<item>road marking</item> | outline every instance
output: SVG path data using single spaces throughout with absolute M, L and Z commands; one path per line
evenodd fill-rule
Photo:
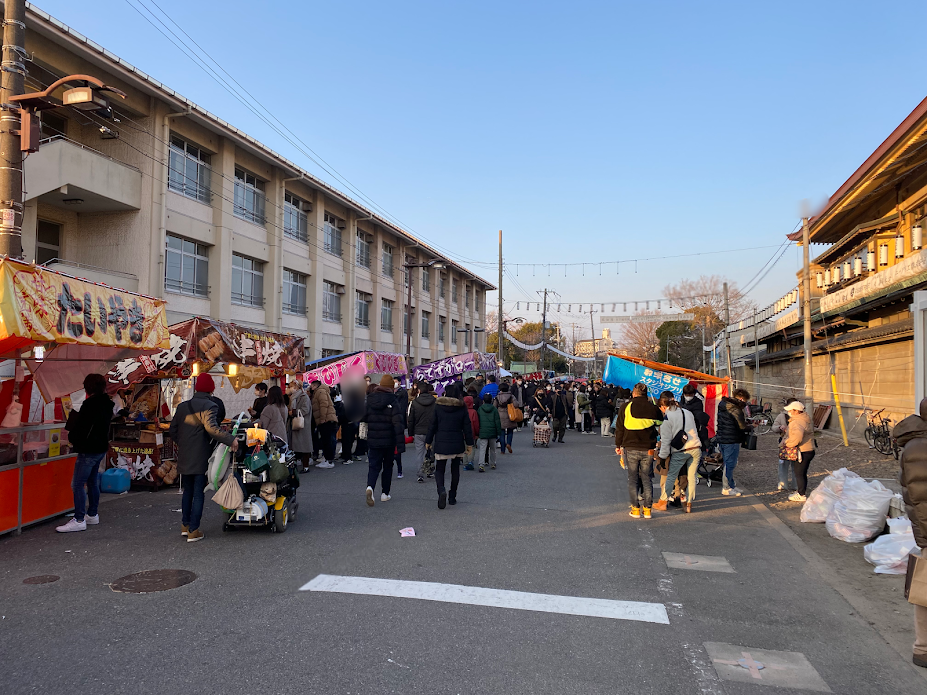
M 755 649 L 722 643 L 704 643 L 716 671 L 721 678 L 726 680 L 799 689 L 805 689 L 820 692 L 832 692 L 805 656 L 801 653 Z
M 666 565 L 670 568 L 728 573 L 733 573 L 735 572 L 728 562 L 724 557 L 716 556 L 706 556 L 678 553 L 662 552 Z
M 302 587 L 300 591 L 344 593 L 404 598 L 513 609 L 665 624 L 670 624 L 664 604 L 542 594 L 438 583 L 330 575 L 320 574 Z

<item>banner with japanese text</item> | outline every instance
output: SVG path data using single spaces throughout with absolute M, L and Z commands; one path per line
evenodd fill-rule
M 682 397 L 682 388 L 689 383 L 689 379 L 656 370 L 613 356 L 608 356 L 603 382 L 624 388 L 631 389 L 638 383 L 646 383 L 650 397 L 658 397 L 664 391 L 671 391 L 677 399 Z
M 359 374 L 387 374 L 397 376 L 406 374 L 407 370 L 405 356 L 400 354 L 374 351 L 366 351 L 353 354 L 346 357 L 309 371 L 301 375 L 301 380 L 307 385 L 317 380 L 329 386 L 333 386 L 341 382 L 345 374 L 353 371 Z
M 0 342 L 10 344 L 22 339 L 39 343 L 71 344 L 148 350 L 166 348 L 170 341 L 164 306 L 164 301 L 61 274 L 40 266 L 4 259 L 0 263 Z

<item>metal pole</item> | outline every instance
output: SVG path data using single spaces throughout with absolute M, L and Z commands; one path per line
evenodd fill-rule
M 25 63 L 25 0 L 5 0 L 2 57 L 2 79 L 0 83 L 0 159 L 0 253 L 17 259 L 22 258 L 23 185 L 22 156 L 20 135 L 21 121 L 18 108 L 10 106 L 10 97 L 24 93 Z
M 547 290 L 545 287 L 544 294 L 544 299 L 542 317 L 542 335 L 541 358 L 541 371 L 546 372 L 546 320 L 547 298 Z
M 756 401 L 762 412 L 762 405 L 759 393 L 758 377 L 759 367 L 759 356 L 758 335 L 757 316 L 756 309 L 754 309 L 753 316 L 754 337 L 755 359 L 753 386 L 754 394 L 756 398 Z
M 813 425 L 814 410 L 813 397 L 812 339 L 810 281 L 810 230 L 807 217 L 803 217 L 802 222 L 803 270 L 802 284 L 804 328 L 804 365 L 806 412 L 810 413 Z
M 412 309 L 411 305 L 412 297 L 412 283 L 411 268 L 409 265 L 405 265 L 407 284 L 408 282 L 407 313 L 407 318 L 406 353 L 410 363 L 413 364 L 411 350 L 412 322 Z
M 498 286 L 498 329 L 497 362 L 504 367 L 503 333 L 504 333 L 503 308 L 503 258 L 502 235 L 502 230 L 499 230 Z
M 702 373 L 707 373 L 706 357 L 705 344 L 705 326 L 704 321 L 701 325 L 701 333 L 702 341 L 701 339 L 702 347 Z
M 730 333 L 729 329 L 730 323 L 729 297 L 728 288 L 728 283 L 724 282 L 723 287 L 725 314 L 725 341 L 726 351 L 727 373 L 731 387 L 731 393 L 728 395 L 733 396 L 734 381 L 732 367 L 732 360 L 730 342 Z
M 595 376 L 595 372 L 597 367 L 597 355 L 596 344 L 593 315 L 594 313 L 590 304 L 590 323 L 591 329 L 593 365 L 593 377 Z

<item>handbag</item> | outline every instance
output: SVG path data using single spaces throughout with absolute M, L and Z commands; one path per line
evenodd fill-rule
M 245 464 L 251 472 L 253 474 L 258 475 L 266 471 L 270 468 L 270 462 L 266 454 L 261 450 L 258 447 L 257 450 L 248 456 L 245 460 Z
M 520 409 L 515 406 L 513 402 L 509 402 L 507 408 L 508 416 L 509 420 L 513 423 L 519 423 L 523 421 L 524 417 L 523 413 Z
M 757 435 L 754 433 L 750 433 L 745 436 L 743 443 L 742 441 L 741 447 L 748 450 L 756 450 L 757 446 Z
M 231 510 L 236 509 L 242 505 L 244 501 L 243 493 L 240 485 L 237 479 L 234 475 L 229 475 L 216 493 L 213 495 L 212 500 L 224 508 Z
M 368 436 L 368 423 L 364 422 L 360 422 L 358 429 L 358 439 L 367 440 Z
M 689 441 L 689 437 L 686 431 L 686 413 L 689 411 L 682 409 L 683 423 L 683 427 L 675 434 L 670 442 L 670 447 L 675 450 L 679 451 L 683 450 L 685 444 Z
M 294 431 L 298 431 L 304 429 L 305 425 L 305 418 L 301 410 L 297 410 L 297 414 L 292 417 L 291 424 L 291 429 Z
M 289 477 L 289 468 L 278 456 L 270 460 L 268 478 L 271 483 L 281 483 Z
M 905 582 L 904 596 L 909 603 L 920 606 L 927 607 L 927 560 L 923 556 L 919 556 L 912 553 L 908 557 L 908 564 Z
M 789 461 L 798 461 L 800 457 L 799 447 L 790 447 L 780 443 L 778 455 L 780 460 Z

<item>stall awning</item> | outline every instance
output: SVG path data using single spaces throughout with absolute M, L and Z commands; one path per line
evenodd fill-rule
M 413 381 L 439 382 L 468 372 L 477 371 L 497 372 L 498 368 L 495 354 L 489 354 L 477 352 L 462 354 L 449 357 L 430 363 L 414 367 L 412 374 Z
M 341 382 L 345 375 L 352 372 L 359 375 L 368 374 L 387 374 L 395 376 L 401 376 L 407 374 L 407 366 L 405 356 L 401 354 L 376 351 L 363 351 L 355 353 L 325 358 L 309 363 L 307 367 L 321 364 L 301 375 L 300 379 L 307 385 L 317 380 L 329 386 L 333 386 Z

